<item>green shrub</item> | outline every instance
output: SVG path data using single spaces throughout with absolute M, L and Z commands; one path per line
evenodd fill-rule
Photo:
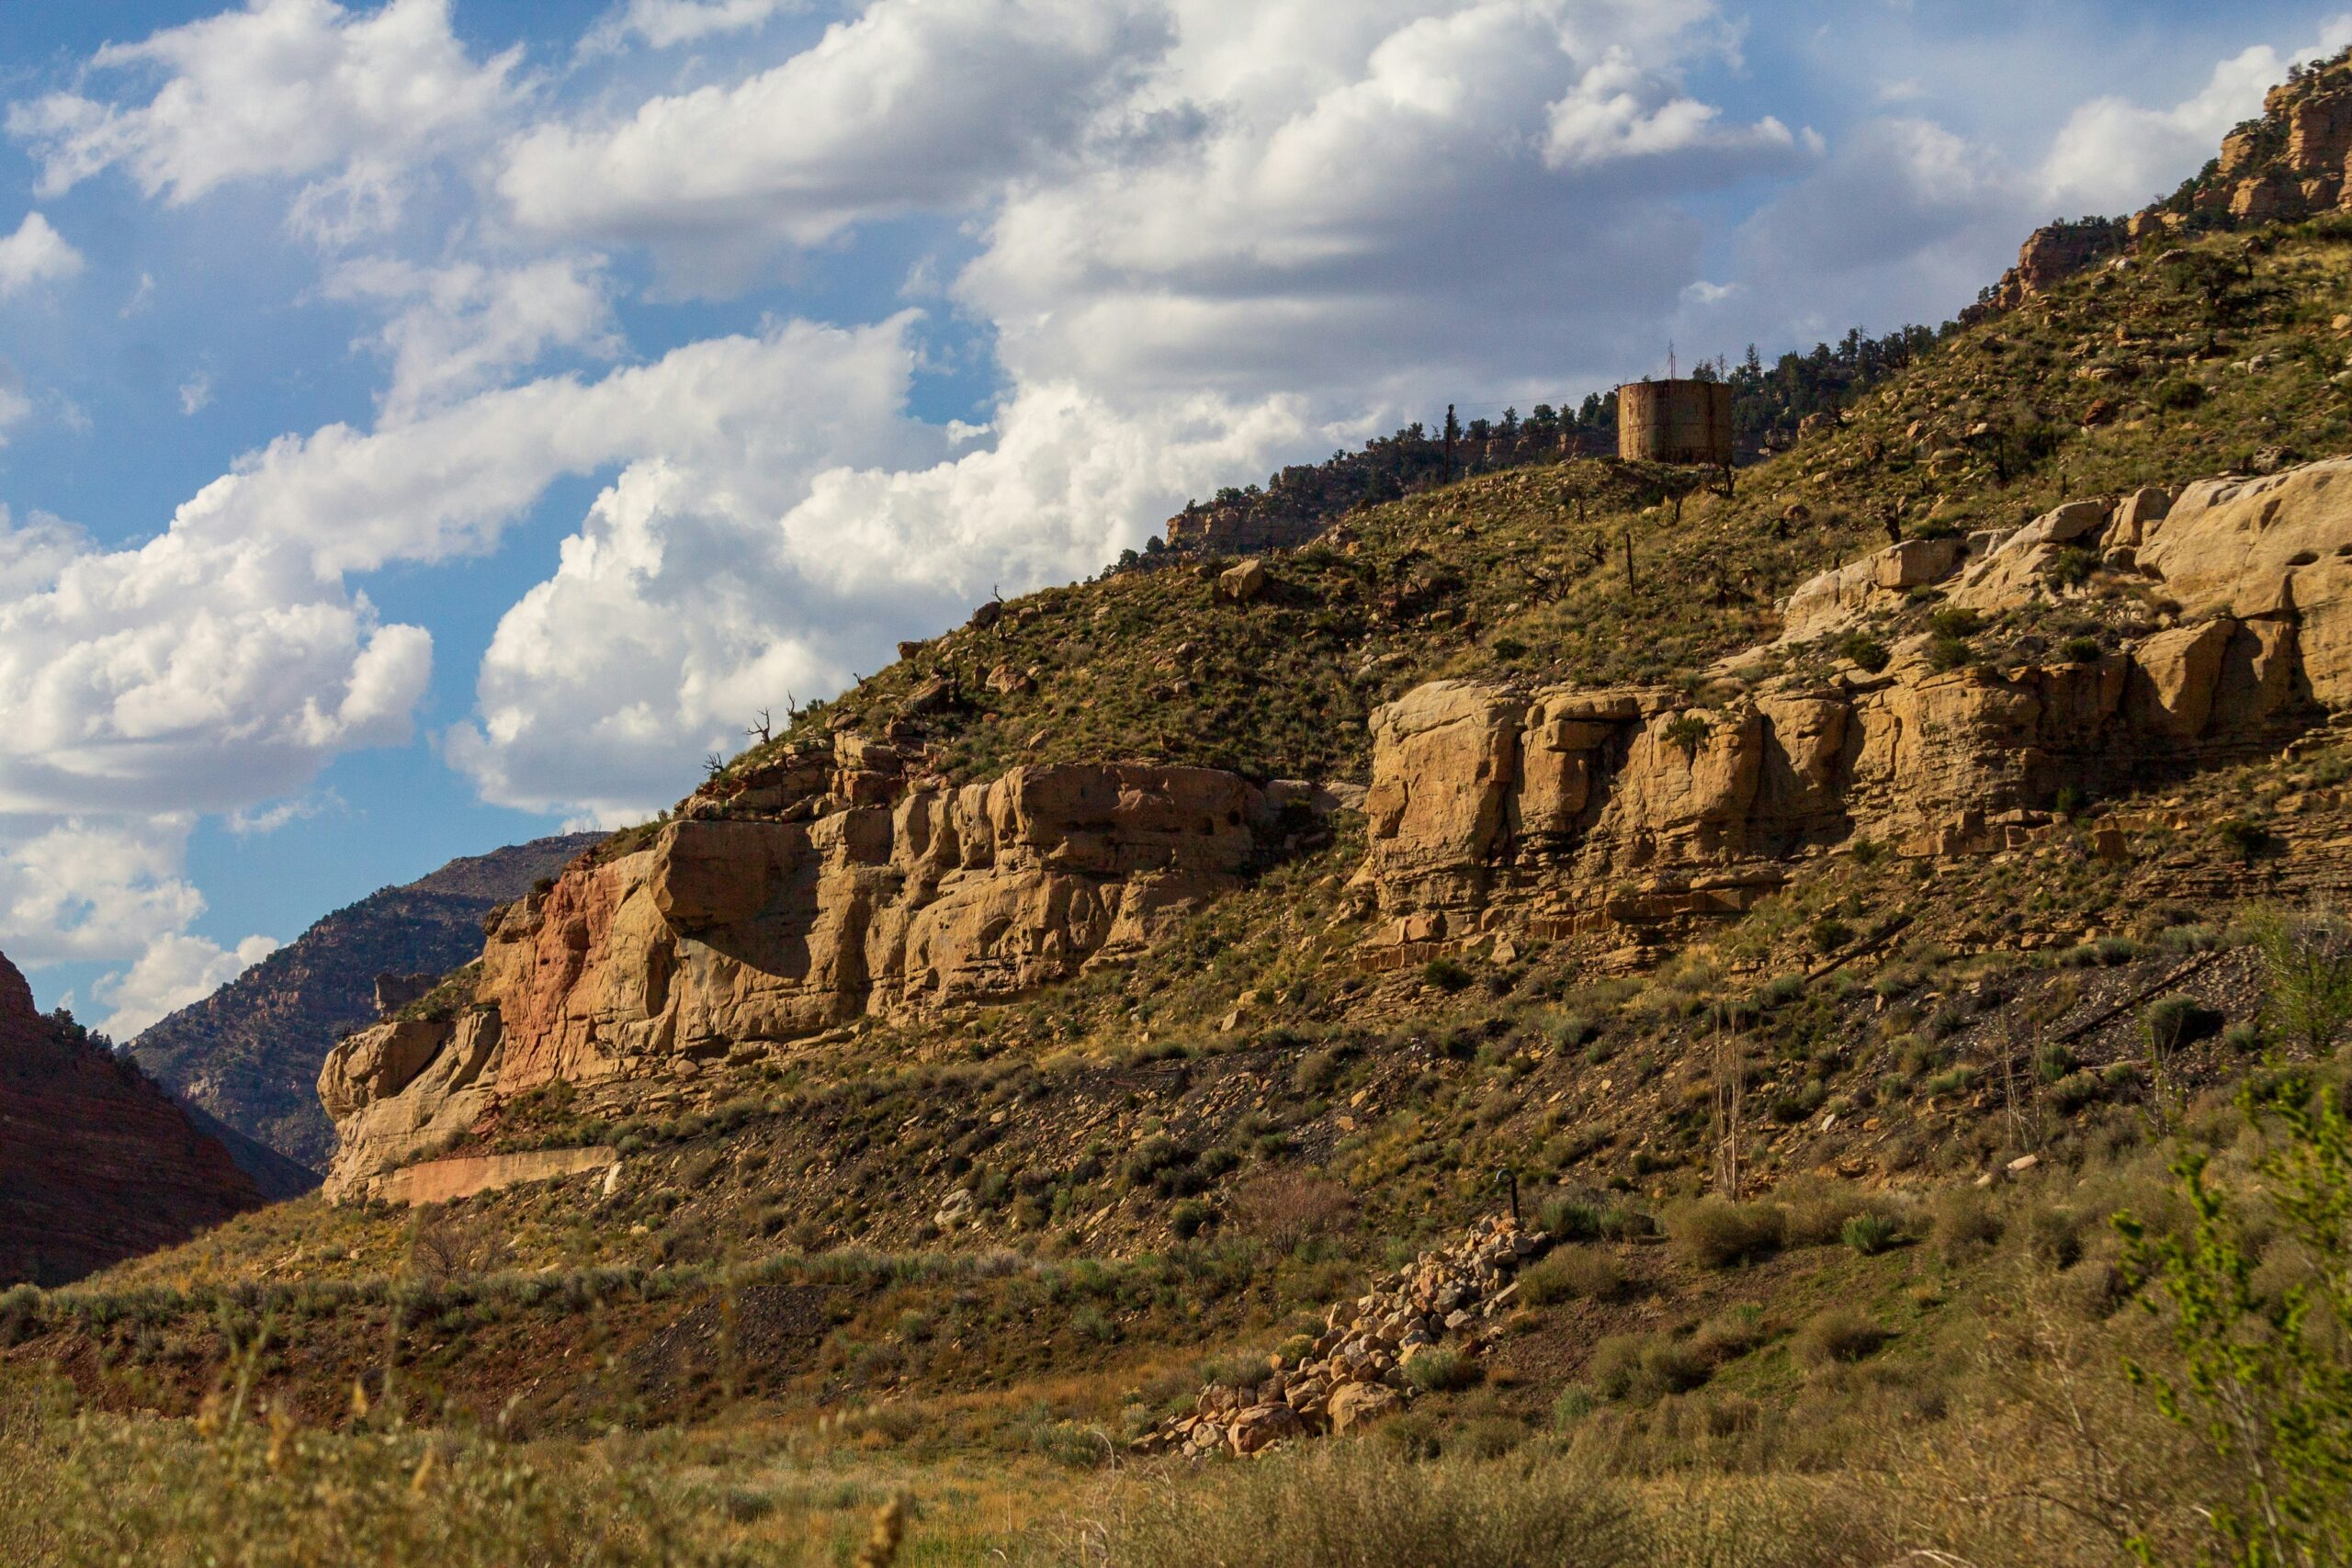
M 1587 1366 L 1587 1379 L 1593 1390 L 1605 1399 L 1618 1402 L 1633 1396 L 1640 1379 L 1644 1336 L 1619 1334 L 1605 1337 L 1596 1343 Z
M 1868 672 L 1874 673 L 1883 671 L 1891 661 L 1891 653 L 1885 644 L 1858 628 L 1846 633 L 1834 646 L 1833 650 L 1837 656 L 1855 664 Z
M 2076 1071 L 2068 1074 L 2050 1085 L 2048 1092 L 2049 1103 L 2060 1115 L 2071 1115 L 2105 1096 L 2105 1087 L 2098 1074 L 2087 1071 Z
M 1691 755 L 1710 733 L 1710 726 L 1703 716 L 1696 713 L 1685 712 L 1677 715 L 1665 725 L 1662 731 L 1663 739 L 1670 745 Z
M 1974 1088 L 1980 1077 L 1978 1069 L 1962 1063 L 1928 1079 L 1924 1087 L 1929 1095 L 1935 1096 L 1964 1094 Z
M 1190 1239 L 1208 1226 L 1214 1219 L 1214 1212 L 1208 1204 L 1196 1199 L 1188 1199 L 1176 1203 L 1168 1215 L 1170 1232 L 1180 1239 Z
M 1669 1241 L 1679 1255 L 1699 1267 L 1719 1269 L 1769 1256 L 1781 1246 L 1786 1220 L 1779 1206 L 1761 1202 L 1737 1203 L 1713 1197 L 1681 1203 L 1668 1213 L 1667 1225 Z
M 2070 587 L 2084 583 L 2099 568 L 2099 558 L 2096 551 L 2079 545 L 2070 545 L 2060 549 L 2044 569 L 2045 577 L 2057 585 Z
M 1837 918 L 1825 916 L 1813 922 L 1809 931 L 1809 939 L 1816 953 L 1827 955 L 1844 947 L 1853 940 L 1854 931 L 1849 923 Z
M 1762 1309 L 1750 1303 L 1727 1308 L 1702 1324 L 1691 1338 L 1692 1349 L 1711 1365 L 1719 1365 L 1745 1355 L 1760 1346 L 1766 1337 Z
M 1943 672 L 1961 668 L 1971 660 L 1973 651 L 1971 644 L 1963 637 L 1950 636 L 1935 636 L 1929 639 L 1925 654 L 1931 670 Z
M 2262 961 L 2267 1007 L 2281 1029 L 2312 1056 L 2325 1055 L 2352 1014 L 2352 923 L 2324 905 L 2294 915 L 2267 911 L 2252 922 L 2255 944 Z
M 2115 1221 L 2126 1242 L 2126 1271 L 2153 1311 L 2160 1307 L 2173 1342 L 2171 1363 L 2133 1370 L 2159 1409 L 2212 1457 L 2211 1474 L 2227 1495 L 2202 1510 L 2222 1550 L 2199 1557 L 2239 1564 L 2342 1562 L 2352 1545 L 2352 1375 L 2343 1350 L 2352 1335 L 2352 1126 L 2334 1087 L 2318 1089 L 2303 1075 L 2292 1074 L 2244 1098 L 2250 1126 L 2273 1125 L 2256 1168 L 2275 1222 L 2304 1257 L 2303 1277 L 2283 1287 L 2275 1306 L 2256 1292 L 2256 1247 L 2239 1201 L 2207 1184 L 2208 1156 L 2192 1146 L 2173 1166 L 2193 1223 L 2185 1235 L 2154 1229 L 2126 1213 Z
M 1624 1274 L 1613 1257 L 1595 1247 L 1564 1247 L 1520 1273 L 1521 1296 L 1531 1304 L 1543 1305 L 1567 1299 L 1612 1300 L 1623 1292 Z
M 2176 994 L 2163 998 L 2150 1006 L 2143 1015 L 2142 1026 L 2158 1051 L 2166 1053 L 2217 1033 L 2224 1021 L 2222 1015 L 2195 1002 L 2192 998 Z
M 1815 1314 L 1800 1330 L 1795 1342 L 1799 1358 L 1815 1365 L 1860 1361 L 1875 1353 L 1890 1337 L 1886 1330 L 1861 1312 L 1849 1306 L 1833 1306 Z
M 1664 1335 L 1651 1337 L 1642 1348 L 1639 1362 L 1642 1378 L 1650 1390 L 1659 1393 L 1682 1393 L 1703 1384 L 1712 1375 L 1713 1368 L 1708 1358 L 1693 1343 Z
M 1589 1201 L 1564 1196 L 1544 1200 L 1538 1211 L 1538 1224 L 1558 1241 L 1579 1241 L 1591 1239 L 1600 1235 L 1602 1215 L 1600 1210 Z
M 1854 1251 L 1863 1256 L 1875 1256 L 1887 1250 L 1894 1244 L 1900 1235 L 1899 1227 L 1894 1220 L 1877 1213 L 1864 1212 L 1848 1219 L 1841 1230 L 1841 1240 Z
M 2279 845 L 2276 836 L 2261 824 L 2249 818 L 2240 817 L 2225 819 L 2215 828 L 2215 833 L 2231 851 L 2238 855 L 2243 863 L 2250 864 L 2256 861 L 2274 854 Z
M 2079 1064 L 2072 1050 L 2063 1043 L 2053 1041 L 2045 1043 L 2037 1049 L 2034 1057 L 2035 1073 L 2041 1083 L 2053 1085 L 2076 1070 Z
M 1403 1366 L 1404 1374 L 1413 1386 L 1424 1393 L 1450 1392 L 1471 1386 L 1482 1379 L 1484 1370 L 1476 1359 L 1453 1347 L 1437 1346 L 1426 1349 Z
M 1421 977 L 1424 983 L 1446 994 L 1455 994 L 1468 987 L 1475 978 L 1467 968 L 1454 959 L 1441 956 L 1430 960 L 1422 967 Z
M 2066 662 L 2081 664 L 2095 663 L 2102 657 L 2104 649 L 2098 638 L 2090 637 L 2073 637 L 2061 643 L 2059 653 Z
M 1952 1188 L 1939 1194 L 1933 1207 L 1932 1236 L 1939 1251 L 1948 1262 L 1962 1261 L 1996 1243 L 2001 1235 L 2001 1224 L 1985 1195 L 1971 1188 Z

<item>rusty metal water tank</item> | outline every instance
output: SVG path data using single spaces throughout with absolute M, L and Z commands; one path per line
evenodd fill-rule
M 1732 388 L 1726 383 L 1713 380 L 1668 379 L 1627 383 L 1617 388 L 1619 417 L 1619 455 L 1624 458 L 1675 464 L 1728 467 L 1734 459 Z

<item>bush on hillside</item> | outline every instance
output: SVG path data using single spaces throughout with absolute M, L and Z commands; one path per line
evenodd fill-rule
M 1735 1202 L 1716 1198 L 1706 1198 L 1677 1205 L 1667 1215 L 1667 1234 L 1675 1250 L 1687 1260 L 1702 1268 L 1719 1269 L 1760 1258 L 1777 1251 L 1783 1243 L 1786 1219 L 1780 1206 L 1760 1202 Z

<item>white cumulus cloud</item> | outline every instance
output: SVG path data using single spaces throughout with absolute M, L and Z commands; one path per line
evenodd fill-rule
M 154 1021 L 202 999 L 273 953 L 279 944 L 269 937 L 254 934 L 229 950 L 201 936 L 180 934 L 158 938 L 123 973 L 107 977 L 93 987 L 94 998 L 109 1011 L 97 1027 L 118 1042 L 128 1042 Z
M 497 187 L 525 229 L 562 238 L 631 241 L 651 244 L 679 270 L 705 277 L 774 243 L 818 243 L 864 218 L 967 205 L 1055 155 L 1135 65 L 1166 45 L 1166 23 L 1149 0 L 876 0 L 854 19 L 835 24 L 812 48 L 739 84 L 649 98 L 623 119 L 548 122 L 521 136 L 508 150 Z
M 390 362 L 391 378 L 379 401 L 383 421 L 397 424 L 502 382 L 558 349 L 574 349 L 608 358 L 621 350 L 599 258 L 562 256 L 503 267 L 464 262 L 430 269 L 386 256 L 353 262 L 335 269 L 326 283 L 328 297 L 398 308 L 395 315 L 363 343 Z
M 658 50 L 758 28 L 778 14 L 804 9 L 805 0 L 632 0 L 603 19 L 582 40 L 586 52 L 613 52 L 637 41 Z
M 152 96 L 129 104 L 74 92 L 53 93 L 10 107 L 8 132 L 29 144 L 40 165 L 40 189 L 55 196 L 110 167 L 122 166 L 147 194 L 184 205 L 231 181 L 266 176 L 308 180 L 292 213 L 298 227 L 330 239 L 378 227 L 397 210 L 402 175 L 416 164 L 475 141 L 514 98 L 519 50 L 477 62 L 451 31 L 450 0 L 392 0 L 373 11 L 353 12 L 329 0 L 250 0 L 246 6 L 157 32 L 136 43 L 108 45 L 91 57 L 92 71 L 161 78 Z
M 39 284 L 70 277 L 79 273 L 85 265 L 84 256 L 62 237 L 41 213 L 29 211 L 14 232 L 0 238 L 0 299 L 5 299 Z
M 2117 95 L 2102 95 L 2076 107 L 2053 141 L 2040 170 L 2040 192 L 2053 217 L 2128 211 L 2163 196 L 2212 156 L 2222 139 L 2237 122 L 2259 114 L 2265 92 L 2285 77 L 2290 62 L 2272 46 L 2261 43 L 2219 62 L 2200 91 L 2172 106 L 2151 107 Z M 2333 54 L 2352 41 L 2352 17 L 2338 17 L 2324 24 L 2319 39 L 2293 56 L 2303 61 Z

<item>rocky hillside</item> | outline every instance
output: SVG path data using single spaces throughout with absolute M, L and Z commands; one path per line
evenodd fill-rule
M 2160 1264 L 2243 1247 L 2222 1332 L 2250 1348 L 2321 1308 L 2342 1314 L 2343 1237 L 2316 1235 L 2265 1183 L 2352 1181 L 2329 1102 L 2352 1072 L 2352 219 L 2324 212 L 2091 256 L 1936 341 L 1722 491 L 1713 476 L 1566 456 L 1348 509 L 1300 547 L 1131 571 L 996 604 L 780 728 L 657 819 L 613 836 L 492 913 L 466 965 L 328 1052 L 316 1088 L 341 1136 L 327 1186 L 63 1292 L 0 1301 L 0 1369 L 50 1364 L 98 1409 L 192 1414 L 263 1324 L 289 1325 L 283 1352 L 243 1361 L 287 1431 L 423 1419 L 556 1437 L 678 1425 L 707 1439 L 678 1470 L 725 1478 L 727 1530 L 854 1465 L 921 1492 L 920 1521 L 976 1517 L 975 1469 L 1038 1503 L 1035 1524 L 942 1561 L 1201 1561 L 1097 1551 L 1146 1491 L 1202 1498 L 1200 1519 L 1286 1517 L 1317 1491 L 1280 1458 L 1358 1429 L 1398 1467 L 1361 1494 L 1368 1517 L 1440 1473 L 1484 1477 L 1498 1517 L 1555 1472 L 1699 1522 L 1694 1561 L 2031 1563 L 2207 1561 L 2239 1471 L 2124 1375 L 2124 1359 L 2189 1386 Z M 2199 1234 L 2184 1160 L 2244 1219 Z
M 375 984 L 379 975 L 442 974 L 471 959 L 481 947 L 482 918 L 496 905 L 519 895 L 598 840 L 598 834 L 550 838 L 454 861 L 413 884 L 386 888 L 322 918 L 298 938 L 207 998 L 152 1025 L 130 1045 L 130 1055 L 154 1078 L 194 1107 L 300 1167 L 322 1171 L 334 1150 L 332 1125 L 319 1108 L 315 1089 L 318 1068 L 336 1037 L 376 1018 Z M 270 1180 L 277 1189 L 295 1178 L 281 1168 Z
M 2266 94 L 2261 116 L 2236 126 L 2223 141 L 2219 154 L 2170 195 L 2127 218 L 2063 220 L 2036 231 L 2021 247 L 2018 265 L 1984 292 L 1972 316 L 2009 309 L 2085 268 L 2135 248 L 2153 257 L 2193 235 L 2251 229 L 2352 210 L 2352 49 L 2303 68 Z
M 263 1193 L 221 1143 L 208 1134 L 131 1063 L 36 1011 L 29 987 L 14 966 L 0 957 L 0 1283 L 61 1284 L 131 1256 L 173 1245 L 263 1202 Z

